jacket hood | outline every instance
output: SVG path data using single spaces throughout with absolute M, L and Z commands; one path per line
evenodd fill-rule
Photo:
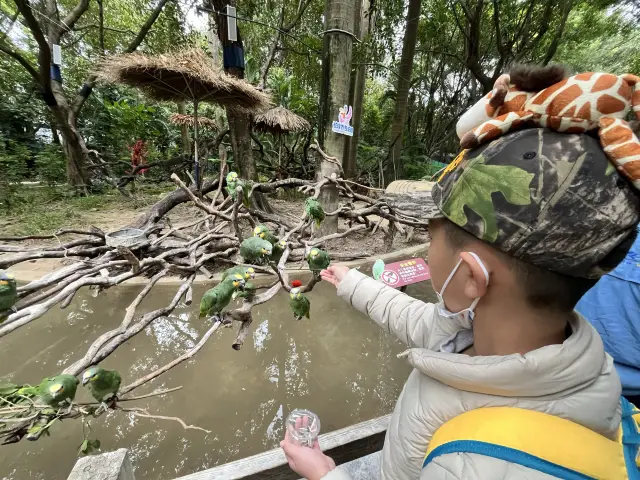
M 412 366 L 430 377 L 459 390 L 494 395 L 513 397 L 544 397 L 550 395 L 555 397 L 567 395 L 585 388 L 596 381 L 600 375 L 609 373 L 613 370 L 612 363 L 607 361 L 602 341 L 596 331 L 580 316 L 576 314 L 570 324 L 573 333 L 562 344 L 546 346 L 523 355 L 517 354 L 505 356 L 482 356 L 474 357 L 458 354 L 440 352 L 419 348 L 414 348 L 408 351 L 407 359 Z M 618 377 L 611 375 L 611 381 L 615 383 Z

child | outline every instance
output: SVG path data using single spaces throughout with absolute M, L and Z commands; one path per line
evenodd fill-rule
M 340 296 L 410 347 L 403 355 L 414 368 L 395 406 L 382 452 L 381 471 L 382 479 L 547 479 L 551 476 L 508 461 L 473 453 L 444 453 L 422 468 L 429 441 L 440 425 L 467 411 L 485 407 L 517 407 L 563 417 L 612 439 L 620 423 L 620 381 L 597 333 L 584 319 L 572 311 L 576 304 L 597 278 L 621 261 L 632 242 L 640 210 L 640 200 L 628 182 L 612 169 L 597 140 L 587 135 L 555 133 L 545 129 L 528 129 L 505 136 L 466 154 L 460 163 L 451 167 L 424 200 L 423 211 L 429 211 L 431 242 L 428 257 L 433 286 L 440 300 L 438 304 L 425 304 L 347 267 L 333 266 L 322 273 L 323 279 L 335 285 Z M 286 438 L 281 444 L 293 469 L 310 480 L 339 480 L 351 478 L 318 449 L 299 447 Z

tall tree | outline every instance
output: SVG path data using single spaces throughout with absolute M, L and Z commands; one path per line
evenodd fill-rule
M 385 170 L 385 186 L 397 178 L 402 178 L 404 171 L 404 166 L 402 160 L 403 136 L 407 112 L 408 99 L 417 40 L 422 0 L 410 0 L 407 12 L 405 32 L 403 43 L 402 54 L 398 71 L 395 112 L 391 128 L 391 144 Z
M 37 46 L 37 66 L 6 36 L 0 42 L 0 51 L 11 57 L 25 69 L 39 87 L 44 101 L 51 113 L 60 132 L 67 163 L 67 179 L 69 184 L 85 192 L 90 183 L 87 167 L 88 159 L 88 151 L 84 139 L 78 129 L 78 118 L 82 108 L 96 83 L 96 75 L 90 75 L 72 100 L 68 98 L 62 86 L 62 78 L 52 74 L 52 45 L 60 45 L 62 40 L 68 33 L 80 28 L 77 23 L 89 9 L 90 4 L 89 0 L 81 0 L 67 12 L 66 16 L 61 16 L 57 0 L 45 0 L 43 12 L 30 4 L 29 0 L 14 0 L 23 25 L 32 34 Z M 141 44 L 169 0 L 160 0 L 134 38 L 125 49 L 127 53 L 135 51 Z M 100 47 L 104 46 L 104 25 L 99 25 Z M 100 19 L 104 21 L 103 11 L 100 7 Z
M 336 119 L 340 108 L 348 102 L 352 52 L 355 0 L 327 0 L 325 8 L 325 27 L 322 60 L 322 79 L 320 96 L 319 125 L 319 141 L 321 147 L 328 156 L 333 157 L 341 164 L 347 142 L 347 136 L 332 132 L 332 121 Z M 320 200 L 326 212 L 332 212 L 338 209 L 339 200 L 337 188 L 333 183 L 321 188 Z M 340 166 L 335 163 L 319 157 L 316 172 L 318 180 L 340 174 Z M 321 231 L 322 235 L 336 232 L 338 227 L 338 215 L 328 216 L 322 224 Z
M 357 150 L 361 130 L 366 79 L 367 71 L 366 58 L 362 58 L 355 66 L 355 77 L 352 106 L 353 104 L 353 111 L 352 123 L 354 131 L 352 136 L 348 142 L 348 150 L 345 155 L 343 166 L 346 178 L 354 178 L 357 174 Z M 360 0 L 360 10 L 356 12 L 357 35 L 361 40 L 361 44 L 365 50 L 361 56 L 366 57 L 366 48 L 369 44 L 372 30 L 375 20 L 371 18 L 373 11 L 370 0 Z

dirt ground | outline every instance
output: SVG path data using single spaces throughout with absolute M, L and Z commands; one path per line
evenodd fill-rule
M 357 232 L 345 237 L 327 242 L 326 247 L 339 260 L 354 257 L 362 258 L 369 257 L 428 243 L 427 233 L 423 231 L 415 231 L 412 239 L 407 240 L 407 235 L 396 233 L 391 249 L 385 239 L 383 228 L 389 228 L 386 219 L 375 234 L 368 230 L 364 232 Z M 131 223 L 148 210 L 153 202 L 140 206 L 132 202 L 127 203 L 119 202 L 111 206 L 100 208 L 73 208 L 68 215 L 68 221 L 62 221 L 58 228 L 86 228 L 93 225 L 106 232 L 115 231 Z M 20 263 L 10 269 L 19 279 L 30 280 L 38 278 L 68 263 L 66 259 L 43 259 Z M 270 203 L 277 214 L 297 223 L 303 214 L 304 208 L 302 200 L 293 201 L 271 198 Z M 185 203 L 174 208 L 168 215 L 169 219 L 173 226 L 186 224 L 206 214 L 190 203 Z M 58 244 L 57 240 L 31 240 L 21 243 L 32 248 Z M 244 235 L 251 235 L 251 226 L 246 222 L 241 222 Z M 340 219 L 339 232 L 350 228 L 345 219 Z M 0 224 L 10 225 L 20 219 L 2 218 Z M 64 236 L 61 241 L 70 241 L 73 236 Z M 378 220 L 370 217 L 373 222 Z M 159 201 L 160 196 L 154 198 Z

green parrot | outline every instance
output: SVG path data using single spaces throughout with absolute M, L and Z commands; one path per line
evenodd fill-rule
M 2 321 L 4 312 L 8 310 L 12 309 L 18 298 L 17 291 L 17 285 L 14 276 L 0 269 L 0 321 Z
M 237 266 L 228 269 L 222 273 L 221 281 L 224 281 L 228 276 L 238 274 L 243 275 L 245 281 L 255 278 L 255 269 L 252 267 Z
M 372 268 L 373 278 L 376 280 L 380 280 L 380 279 L 385 268 L 385 264 L 383 260 L 381 259 L 377 259 L 373 265 Z
M 235 290 L 243 289 L 245 286 L 245 280 L 241 274 L 235 274 L 229 276 L 223 281 L 213 288 L 208 290 L 203 296 L 200 303 L 200 310 L 199 317 L 202 318 L 208 316 L 216 316 L 221 313 L 224 308 L 229 304 L 233 296 Z
M 301 320 L 303 317 L 310 318 L 310 302 L 308 298 L 301 292 L 301 288 L 292 288 L 290 292 L 290 300 L 289 305 L 294 314 L 294 318 L 297 320 Z
M 245 300 L 251 301 L 256 293 L 256 286 L 252 282 L 248 281 L 245 283 L 244 290 L 235 290 L 233 294 L 233 299 L 240 298 L 247 299 Z
M 254 230 L 254 236 L 260 238 L 269 242 L 273 247 L 277 244 L 279 240 L 269 229 L 269 228 L 263 225 L 257 225 Z
M 308 217 L 314 220 L 317 228 L 319 228 L 322 222 L 325 218 L 325 213 L 321 204 L 314 198 L 310 197 L 305 200 L 305 211 Z
M 279 240 L 274 246 L 273 244 L 272 253 L 270 259 L 270 261 L 275 263 L 277 264 L 280 260 L 284 252 L 287 247 L 287 242 L 284 240 Z
M 330 264 L 330 258 L 327 252 L 323 250 L 314 247 L 310 251 L 306 258 L 310 270 L 314 273 L 314 278 L 318 279 L 320 271 L 326 269 Z
M 79 381 L 72 375 L 63 374 L 43 379 L 36 387 L 28 386 L 20 388 L 17 393 L 20 395 L 31 395 L 39 397 L 44 403 L 52 407 L 58 407 L 61 402 L 70 401 L 74 399 Z
M 265 258 L 271 256 L 273 248 L 269 242 L 258 237 L 249 237 L 242 242 L 240 246 L 240 254 L 245 261 L 245 262 L 255 264 L 260 264 L 264 263 Z
M 248 209 L 249 205 L 249 189 L 247 183 L 240 179 L 236 172 L 230 171 L 226 177 L 227 185 L 226 190 L 235 203 L 236 199 L 236 189 L 239 185 L 243 190 L 243 203 Z
M 87 387 L 92 396 L 97 402 L 102 403 L 104 400 L 117 395 L 122 380 L 120 374 L 114 370 L 106 370 L 98 366 L 94 366 L 86 370 L 82 377 L 82 385 Z

